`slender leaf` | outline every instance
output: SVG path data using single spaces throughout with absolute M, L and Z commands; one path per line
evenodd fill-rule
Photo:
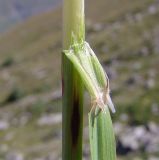
M 97 108 L 94 113 L 94 111 L 89 113 L 89 130 L 90 144 L 91 154 L 92 160 L 116 160 L 116 149 L 114 133 L 113 131 L 111 118 L 110 115 L 108 108 L 107 106 L 106 113 L 103 112 L 99 112 L 99 114 L 95 114 L 97 111 L 98 113 Z

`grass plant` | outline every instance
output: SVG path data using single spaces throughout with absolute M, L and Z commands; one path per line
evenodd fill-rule
M 82 159 L 82 151 L 81 153 L 82 145 L 82 123 L 83 119 L 82 115 L 83 93 L 83 84 L 91 96 L 92 108 L 89 114 L 89 122 L 90 142 L 91 154 L 92 160 L 116 160 L 116 153 L 115 140 L 113 132 L 112 123 L 108 107 L 114 112 L 115 112 L 114 106 L 111 100 L 109 93 L 109 80 L 95 54 L 89 45 L 84 39 L 84 1 L 78 0 L 64 1 L 64 42 L 63 61 L 62 65 L 63 73 L 63 160 Z

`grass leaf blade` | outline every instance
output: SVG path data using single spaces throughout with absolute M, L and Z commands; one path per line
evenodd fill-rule
M 116 160 L 116 153 L 115 138 L 113 130 L 112 123 L 108 107 L 106 107 L 106 113 L 102 112 L 101 112 L 95 116 L 96 115 L 92 112 L 89 113 L 89 130 L 90 138 L 91 154 L 92 160 Z

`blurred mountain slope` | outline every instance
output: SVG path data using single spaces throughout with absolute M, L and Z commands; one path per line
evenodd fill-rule
M 30 0 L 22 0 L 24 1 L 18 0 L 0 0 L 0 31 L 4 31 L 11 27 L 13 25 L 17 23 L 18 22 L 24 21 L 27 18 L 38 13 L 46 11 L 55 7 L 60 1 L 58 0 L 34 0 L 36 1 Z
M 22 23 L 10 31 L 3 34 L 0 38 L 0 107 L 0 120 L 5 122 L 9 125 L 0 134 L 0 140 L 6 150 L 0 149 L 0 157 L 4 157 L 12 151 L 19 151 L 26 157 L 32 159 L 43 157 L 47 158 L 47 155 L 51 156 L 51 160 L 60 158 L 61 121 L 55 124 L 52 121 L 52 125 L 41 125 L 41 120 L 43 123 L 51 113 L 56 118 L 61 110 L 61 101 L 59 100 L 60 80 L 60 67 L 62 32 L 62 20 L 61 7 L 52 11 L 33 17 Z M 159 57 L 159 23 L 158 19 L 159 13 L 159 2 L 156 0 L 119 0 L 87 0 L 86 7 L 87 27 L 87 40 L 95 50 L 109 76 L 113 99 L 118 112 L 113 117 L 114 121 L 122 121 L 123 114 L 127 119 L 123 122 L 130 125 L 147 125 L 151 121 L 158 123 L 159 107 L 159 101 L 158 97 L 159 87 L 159 78 L 158 71 L 159 65 L 158 61 Z M 85 111 L 88 112 L 90 108 L 86 108 Z M 88 158 L 88 152 L 85 156 Z M 52 147 L 54 151 L 52 154 Z M 57 146 L 55 149 L 55 143 Z

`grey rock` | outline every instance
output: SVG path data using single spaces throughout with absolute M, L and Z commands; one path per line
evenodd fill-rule
M 159 157 L 157 157 L 151 156 L 151 158 L 150 156 L 148 160 L 159 160 Z
M 0 131 L 5 130 L 9 128 L 9 123 L 7 121 L 1 120 L 0 121 Z
M 156 136 L 159 132 L 159 127 L 153 122 L 149 122 L 148 127 L 151 133 L 156 134 Z
M 124 147 L 128 147 L 132 149 L 131 150 L 135 151 L 139 149 L 139 147 L 140 147 L 138 142 L 135 136 L 136 135 L 131 134 L 130 136 L 130 133 L 127 133 L 127 136 L 126 134 L 121 137 L 121 141 Z
M 159 143 L 159 126 L 153 122 L 149 122 L 146 128 L 144 125 L 136 126 L 132 126 L 134 127 L 128 126 L 124 126 L 118 122 L 119 123 L 115 123 L 114 128 L 117 135 L 119 139 L 118 150 L 119 148 L 120 153 L 125 154 L 127 154 L 127 152 L 131 152 L 143 149 L 148 153 L 154 154 L 152 153 L 158 153 Z
M 123 132 L 124 128 L 124 125 L 122 123 L 118 122 L 114 123 L 113 127 L 114 125 L 114 130 L 115 134 L 120 136 Z
M 20 153 L 13 152 L 15 153 L 11 152 L 13 153 L 8 153 L 6 156 L 5 160 L 24 160 L 24 156 Z
M 129 147 L 134 151 L 138 150 L 142 144 L 142 139 L 145 134 L 146 134 L 146 129 L 142 126 L 138 126 L 140 127 L 130 127 L 126 129 L 124 133 L 120 136 L 120 139 L 123 145 L 123 146 L 128 147 Z
M 60 114 L 51 114 L 47 115 L 43 115 L 40 119 L 38 119 L 37 123 L 39 126 L 48 125 L 53 125 L 61 122 L 62 120 L 62 115 Z
M 157 7 L 155 5 L 151 5 L 148 9 L 148 13 L 152 15 L 157 13 Z
M 144 85 L 146 89 L 152 89 L 155 85 L 155 80 L 153 78 L 149 78 L 147 81 L 146 80 Z
M 156 144 L 152 143 L 154 144 L 149 144 L 146 148 L 146 152 L 154 154 L 152 153 L 158 153 L 159 144 Z

